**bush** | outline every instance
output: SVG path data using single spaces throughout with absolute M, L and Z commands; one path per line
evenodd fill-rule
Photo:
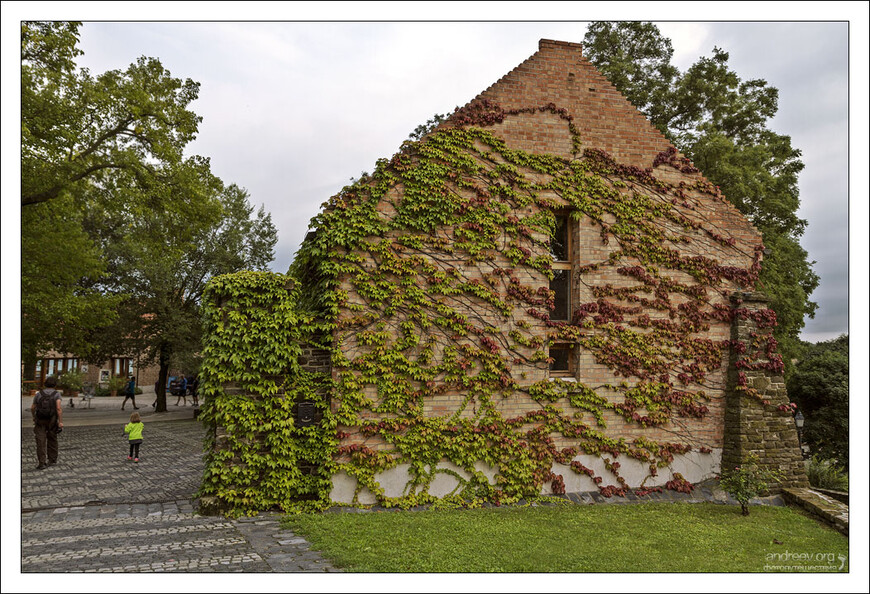
M 757 456 L 750 454 L 746 463 L 722 474 L 720 478 L 720 484 L 722 488 L 741 504 L 742 515 L 747 516 L 749 512 L 748 504 L 750 500 L 766 492 L 771 483 L 779 483 L 782 479 L 782 473 L 777 470 L 772 470 L 759 465 Z
M 109 380 L 107 385 L 108 391 L 122 391 L 126 386 L 128 382 L 128 379 L 122 376 L 112 376 Z
M 807 473 L 811 486 L 823 489 L 827 489 L 848 492 L 848 473 L 840 466 L 838 466 L 835 460 L 823 459 L 814 455 L 811 459 L 807 461 Z
M 77 368 L 72 368 L 60 374 L 57 378 L 57 385 L 60 389 L 75 391 L 81 391 L 83 388 L 85 374 Z

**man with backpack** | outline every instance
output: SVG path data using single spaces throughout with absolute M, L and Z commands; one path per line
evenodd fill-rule
M 36 440 L 38 464 L 36 470 L 41 470 L 57 462 L 59 448 L 57 435 L 61 432 L 63 427 L 62 416 L 62 393 L 56 390 L 57 380 L 56 376 L 49 376 L 45 382 L 45 387 L 35 395 L 31 406 L 31 411 L 34 422 L 34 431 Z

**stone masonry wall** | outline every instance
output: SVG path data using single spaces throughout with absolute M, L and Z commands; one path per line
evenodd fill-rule
M 322 373 L 327 375 L 331 375 L 331 354 L 329 350 L 309 344 L 306 344 L 301 347 L 302 351 L 298 359 L 298 363 L 303 370 L 311 372 Z
M 736 315 L 732 327 L 732 338 L 734 342 L 729 369 L 729 388 L 726 395 L 725 432 L 722 469 L 730 469 L 745 463 L 750 455 L 755 454 L 762 465 L 779 470 L 785 477 L 780 485 L 771 485 L 771 491 L 776 492 L 785 487 L 809 487 L 783 376 L 779 372 L 764 368 L 770 359 L 761 358 L 754 361 L 755 369 L 737 364 L 741 360 L 746 360 L 753 364 L 753 357 L 761 354 L 752 345 L 763 345 L 771 336 L 771 328 L 760 327 L 758 314 L 767 311 L 767 299 L 763 294 L 756 293 L 738 293 L 732 296 L 733 307 L 745 315 Z M 738 345 L 746 345 L 747 350 L 741 354 L 744 347 Z

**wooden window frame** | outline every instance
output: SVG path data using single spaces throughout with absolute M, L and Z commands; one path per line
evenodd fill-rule
M 133 370 L 134 366 L 132 357 L 112 357 L 110 363 L 110 376 L 118 376 L 126 378 Z
M 43 386 L 46 379 L 53 374 L 56 377 L 72 369 L 81 367 L 80 366 L 78 357 L 41 357 L 37 362 L 35 373 L 34 380 L 39 387 Z
M 567 299 L 565 319 L 550 318 L 556 321 L 570 321 L 572 316 L 573 290 L 574 234 L 573 222 L 568 211 L 554 211 L 555 217 L 564 217 L 566 233 L 566 260 L 554 260 L 551 267 L 555 271 L 565 271 L 568 277 L 566 301 Z M 576 377 L 575 349 L 573 343 L 559 341 L 550 346 L 550 353 L 553 349 L 566 350 L 568 354 L 567 364 L 567 370 L 558 370 L 548 369 L 549 377 L 554 378 L 566 379 Z

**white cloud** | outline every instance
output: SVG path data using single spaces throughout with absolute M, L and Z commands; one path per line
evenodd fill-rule
M 669 22 L 656 23 L 662 34 L 671 40 L 674 51 L 672 62 L 683 72 L 703 55 L 707 56 L 711 54 L 714 43 L 710 39 L 710 25 L 706 23 L 699 23 L 683 22 L 679 23 Z

